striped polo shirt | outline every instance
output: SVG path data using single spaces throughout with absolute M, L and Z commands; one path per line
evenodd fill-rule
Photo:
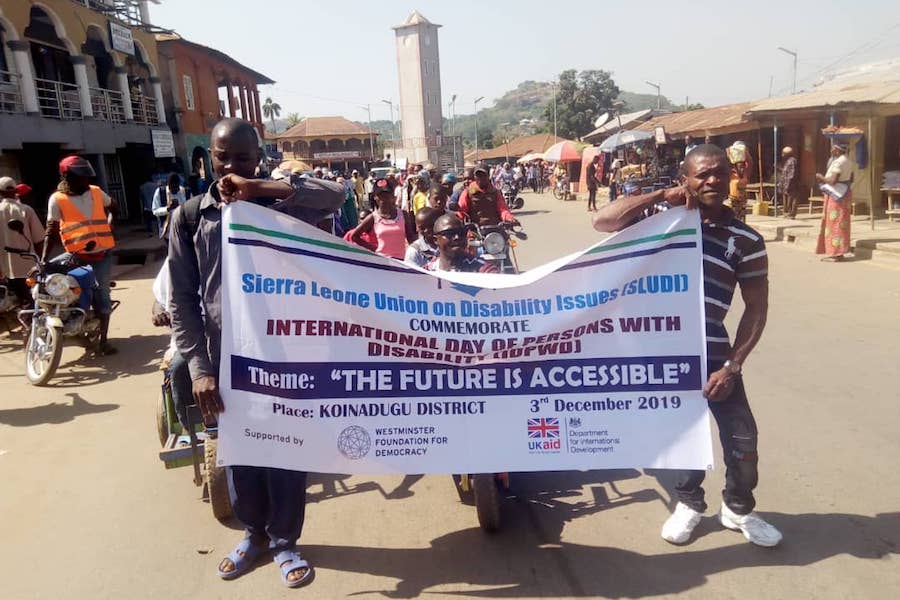
M 725 317 L 730 307 L 737 284 L 768 276 L 768 257 L 763 237 L 755 230 L 736 218 L 732 210 L 725 207 L 722 223 L 702 223 L 704 288 L 706 320 L 706 333 L 708 361 L 724 361 L 730 357 L 731 348 L 729 337 L 724 324 Z
M 730 358 L 731 348 L 729 336 L 724 324 L 725 317 L 730 307 L 737 284 L 758 278 L 768 278 L 768 257 L 763 237 L 755 230 L 736 218 L 732 210 L 725 206 L 721 223 L 702 223 L 703 263 L 707 353 L 709 362 L 721 362 Z M 659 203 L 644 212 L 644 217 L 664 211 L 671 207 L 668 203 Z

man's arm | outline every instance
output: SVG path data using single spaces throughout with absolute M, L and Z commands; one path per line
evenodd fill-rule
M 192 234 L 183 213 L 183 208 L 174 211 L 170 230 L 169 249 L 169 268 L 171 287 L 170 309 L 173 333 L 177 348 L 187 362 L 192 380 L 207 376 L 216 377 L 218 372 L 213 368 L 208 354 L 206 333 L 202 314 L 200 292 L 200 275 Z
M 495 190 L 495 202 L 497 211 L 502 221 L 518 224 L 517 220 L 510 210 L 504 199 L 502 194 L 499 190 Z
M 674 205 L 680 201 L 680 196 L 670 190 L 682 190 L 681 195 L 687 195 L 682 187 L 654 191 L 648 194 L 624 197 L 599 208 L 593 219 L 593 228 L 600 232 L 614 232 L 622 230 L 637 221 L 645 210 L 659 203 L 667 200 Z

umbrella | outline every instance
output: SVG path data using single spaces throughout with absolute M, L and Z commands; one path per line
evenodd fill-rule
M 301 161 L 295 160 L 289 160 L 281 163 L 278 168 L 283 171 L 289 172 L 298 171 L 311 171 L 312 167 L 305 163 Z
M 644 141 L 653 138 L 653 134 L 649 132 L 634 130 L 624 130 L 616 133 L 602 142 L 599 147 L 601 151 L 609 152 L 626 145 Z
M 563 141 L 555 144 L 546 150 L 543 157 L 545 161 L 556 162 L 576 162 L 581 160 L 581 153 L 575 143 L 570 141 Z
M 522 164 L 528 163 L 537 160 L 544 160 L 544 154 L 538 153 L 530 152 L 520 158 L 515 162 Z

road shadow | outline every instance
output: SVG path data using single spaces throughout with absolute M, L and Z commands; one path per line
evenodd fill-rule
M 516 210 L 514 214 L 517 216 L 526 216 L 542 214 L 547 214 L 552 211 L 540 209 L 534 209 L 532 210 Z
M 60 424 L 69 422 L 80 416 L 111 411 L 119 408 L 120 404 L 90 404 L 79 393 L 71 392 L 64 394 L 72 399 L 71 403 L 52 403 L 39 406 L 11 409 L 0 409 L 0 423 L 15 427 L 26 427 L 47 424 Z
M 110 342 L 118 349 L 118 354 L 107 356 L 98 356 L 85 350 L 78 358 L 62 364 L 56 374 L 50 381 L 50 387 L 65 388 L 92 386 L 118 379 L 142 375 L 158 370 L 160 361 L 171 339 L 168 334 L 156 335 L 133 335 L 126 338 L 111 338 Z
M 304 555 L 317 567 L 387 577 L 399 580 L 394 589 L 361 590 L 352 595 L 376 594 L 392 598 L 415 598 L 434 586 L 466 584 L 491 588 L 448 593 L 460 596 L 492 598 L 551 597 L 581 597 L 640 598 L 679 593 L 704 585 L 710 576 L 738 569 L 765 567 L 805 567 L 839 555 L 849 555 L 860 559 L 879 560 L 898 553 L 900 546 L 900 511 L 871 517 L 849 514 L 797 514 L 767 513 L 765 517 L 783 529 L 786 541 L 778 548 L 766 549 L 753 546 L 733 532 L 720 532 L 735 539 L 734 545 L 695 551 L 688 549 L 646 554 L 616 548 L 566 543 L 549 544 L 529 533 L 525 527 L 507 527 L 500 535 L 488 536 L 476 529 L 458 531 L 433 539 L 429 548 L 406 549 L 320 545 L 303 546 Z M 658 536 L 655 528 L 641 530 L 641 535 Z M 555 518 L 547 511 L 538 518 Z M 554 576 L 547 576 L 547 569 L 553 569 Z
M 307 503 L 315 503 L 335 498 L 369 492 L 378 492 L 384 499 L 393 500 L 409 498 L 414 495 L 413 485 L 424 477 L 423 475 L 406 475 L 395 489 L 389 491 L 385 490 L 379 482 L 367 481 L 349 485 L 346 481 L 353 476 L 344 474 L 309 473 L 308 480 L 308 488 L 321 485 L 321 491 L 307 492 Z

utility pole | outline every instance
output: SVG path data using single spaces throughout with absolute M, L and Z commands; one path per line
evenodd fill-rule
M 368 112 L 368 124 L 370 145 L 371 161 L 375 161 L 374 144 L 374 138 L 372 130 L 371 111 L 371 106 L 372 105 L 368 104 L 360 107 Z
M 554 134 L 554 144 L 557 137 L 557 98 L 558 82 L 553 82 L 553 112 Z
M 774 80 L 774 75 L 770 75 L 770 79 L 768 97 L 771 98 Z
M 394 125 L 395 125 L 394 121 L 393 104 L 392 100 L 382 100 L 383 103 L 387 104 L 390 108 L 391 130 L 392 161 L 392 165 L 396 163 L 396 139 L 394 133 L 395 132 Z
M 792 56 L 793 58 L 793 73 L 792 94 L 796 94 L 797 70 L 797 62 L 798 56 L 797 52 L 787 49 L 783 47 L 778 47 L 778 51 L 779 50 Z
M 500 127 L 503 127 L 505 134 L 504 139 L 506 151 L 506 161 L 508 162 L 510 157 L 509 152 L 509 130 L 511 123 L 509 122 L 500 123 Z
M 452 94 L 450 105 L 451 115 L 451 135 L 453 143 L 453 167 L 455 172 L 458 172 L 457 151 L 455 129 L 455 105 L 457 94 Z
M 475 154 L 474 161 L 477 165 L 479 153 L 479 143 L 478 136 L 477 119 L 478 111 L 477 104 L 485 97 L 481 96 L 474 100 L 473 104 L 475 109 L 474 117 L 475 131 Z
M 645 80 L 645 83 L 656 89 L 657 95 L 657 110 L 661 109 L 661 104 L 660 85 L 657 83 L 650 82 Z

